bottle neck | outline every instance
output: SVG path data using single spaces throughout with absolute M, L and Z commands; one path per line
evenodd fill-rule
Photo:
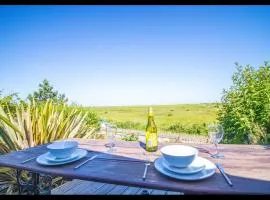
M 148 117 L 153 117 L 153 112 L 152 107 L 150 107 L 148 113 Z
M 154 117 L 152 116 L 148 116 L 148 121 L 153 121 Z

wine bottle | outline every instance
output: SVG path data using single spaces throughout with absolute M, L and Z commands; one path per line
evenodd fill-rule
M 146 151 L 152 152 L 157 151 L 158 147 L 158 141 L 157 128 L 154 120 L 153 111 L 152 107 L 150 107 L 148 113 L 148 122 L 146 127 L 146 131 L 145 135 L 146 139 Z

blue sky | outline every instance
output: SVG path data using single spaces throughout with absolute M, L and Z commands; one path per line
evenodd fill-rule
M 266 61 L 270 61 L 270 6 L 89 6 L 2 6 L 0 8 L 0 90 L 4 90 L 4 95 L 16 91 L 23 98 L 38 88 L 38 84 L 45 78 L 61 93 L 65 93 L 69 100 L 87 106 L 116 105 L 143 105 L 218 102 L 221 98 L 223 88 L 228 88 L 232 85 L 231 77 L 235 69 L 235 61 L 244 66 L 249 64 L 257 68 Z

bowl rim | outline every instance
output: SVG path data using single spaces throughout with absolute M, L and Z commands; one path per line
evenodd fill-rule
M 179 144 L 173 144 L 171 145 L 167 145 L 161 148 L 160 150 L 163 155 L 177 157 L 185 157 L 196 156 L 198 154 L 198 150 L 195 148 L 191 146 Z M 168 152 L 164 152 L 165 149 L 172 147 L 172 146 L 176 146 L 180 147 L 179 146 L 193 150 L 194 151 L 190 151 L 190 153 L 185 155 L 179 155 L 169 154 Z
M 48 149 L 53 150 L 61 150 L 70 149 L 74 148 L 78 146 L 78 142 L 76 141 L 67 140 L 65 141 L 56 141 L 48 145 L 47 146 Z M 66 147 L 64 148 L 57 145 L 60 143 L 65 143 L 67 142 L 71 145 L 69 145 Z

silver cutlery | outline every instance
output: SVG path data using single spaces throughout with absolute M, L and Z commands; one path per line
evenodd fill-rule
M 114 161 L 119 162 L 120 161 L 125 162 L 129 162 L 142 163 L 146 161 L 138 160 L 126 159 L 112 158 L 106 158 L 98 157 L 97 160 L 103 160 Z
M 149 166 L 150 166 L 151 161 L 150 156 L 148 152 L 143 151 L 143 155 L 145 156 L 144 162 L 145 166 L 144 172 L 142 178 L 143 182 L 144 180 L 145 182 L 147 173 L 148 167 Z
M 145 162 L 145 167 L 143 177 L 142 176 L 143 181 L 145 181 L 148 168 L 148 167 L 150 164 L 150 162 Z
M 33 157 L 28 159 L 27 159 L 19 163 L 22 164 L 23 164 L 36 158 L 38 157 L 36 156 Z
M 229 178 L 225 172 L 223 166 L 221 164 L 217 163 L 216 164 L 216 165 L 220 172 L 223 176 L 229 185 L 232 187 L 233 185 Z
M 203 147 L 202 147 L 192 146 L 197 149 L 201 152 L 210 154 L 211 156 L 216 155 L 212 153 L 207 149 Z
M 95 155 L 91 157 L 80 164 L 74 167 L 74 170 L 77 169 L 88 162 L 89 161 L 90 161 L 97 157 L 97 155 Z

